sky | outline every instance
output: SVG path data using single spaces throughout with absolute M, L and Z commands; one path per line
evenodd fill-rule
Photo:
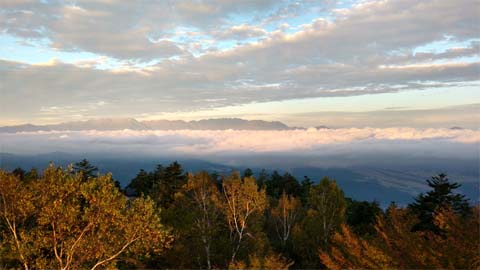
M 28 123 L 40 124 L 111 117 L 133 117 L 140 120 L 163 119 L 193 119 L 233 117 L 282 121 L 292 126 L 379 127 L 397 126 L 446 128 L 456 126 L 478 129 L 480 96 L 480 1 L 476 0 L 414 0 L 357 1 L 341 0 L 225 0 L 131 1 L 109 0 L 1 0 L 0 5 L 0 125 L 12 125 Z

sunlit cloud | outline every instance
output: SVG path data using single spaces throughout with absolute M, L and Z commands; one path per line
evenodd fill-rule
M 395 128 L 364 128 L 322 129 L 310 128 L 305 130 L 283 130 L 279 131 L 267 130 L 260 131 L 242 130 L 172 130 L 168 131 L 152 130 L 127 130 L 105 131 L 90 130 L 86 131 L 48 131 L 8 133 L 0 134 L 4 148 L 10 152 L 37 151 L 91 151 L 98 152 L 111 150 L 115 151 L 136 152 L 141 155 L 143 150 L 149 153 L 157 151 L 161 153 L 181 153 L 193 155 L 219 153 L 257 153 L 294 152 L 317 153 L 326 147 L 346 145 L 370 145 L 374 148 L 376 144 L 393 143 L 418 144 L 420 150 L 423 144 L 428 145 L 434 143 L 472 144 L 472 147 L 480 142 L 480 131 L 470 130 Z
M 70 106 L 86 117 L 115 116 L 121 113 L 132 116 L 143 114 L 194 111 L 258 103 L 307 99 L 372 95 L 434 89 L 478 83 L 480 27 L 478 23 L 477 0 L 442 1 L 389 0 L 385 1 L 266 1 L 262 0 L 236 1 L 132 1 L 128 2 L 92 0 L 73 3 L 60 1 L 1 1 L 0 6 L 0 41 L 4 40 L 8 48 L 0 52 L 0 83 L 2 113 L 20 119 L 36 121 L 43 108 Z M 51 60 L 37 59 L 41 51 L 53 56 Z M 91 106 L 91 100 L 107 102 L 106 106 Z M 66 119 L 70 117 L 57 110 L 56 117 Z

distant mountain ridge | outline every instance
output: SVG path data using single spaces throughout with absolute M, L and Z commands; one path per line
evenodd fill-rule
M 238 130 L 288 130 L 292 128 L 281 122 L 277 121 L 247 120 L 236 118 L 231 118 L 209 119 L 194 121 L 172 120 L 161 120 L 139 121 L 133 118 L 102 118 L 100 119 L 92 119 L 84 121 L 80 121 L 66 122 L 57 124 L 45 125 L 34 125 L 30 124 L 0 127 L 0 132 L 5 133 L 44 131 L 51 131 L 55 130 L 62 131 L 102 130 L 100 131 L 113 130 L 122 130 L 126 129 L 137 130 L 180 130 L 184 129 L 195 130 L 225 130 L 229 129 Z

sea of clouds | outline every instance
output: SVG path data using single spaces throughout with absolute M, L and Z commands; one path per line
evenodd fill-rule
M 169 131 L 151 130 L 128 130 L 106 131 L 89 130 L 83 131 L 40 131 L 34 132 L 0 133 L 0 151 L 21 154 L 33 154 L 57 151 L 74 152 L 106 152 L 140 154 L 182 154 L 195 156 L 202 155 L 227 154 L 304 153 L 304 154 L 340 151 L 353 151 L 360 149 L 367 150 L 397 151 L 406 150 L 420 153 L 444 150 L 452 155 L 462 155 L 461 149 L 477 149 L 480 138 L 480 131 L 475 130 L 429 129 L 405 128 L 357 128 L 323 129 L 308 128 L 310 129 L 284 130 L 279 131 L 269 130 L 256 131 L 248 130 L 173 130 Z M 472 151 L 468 151 L 467 155 L 471 155 Z

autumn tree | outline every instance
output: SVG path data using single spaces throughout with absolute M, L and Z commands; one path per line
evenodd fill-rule
M 222 181 L 222 192 L 223 200 L 222 209 L 227 221 L 230 231 L 230 236 L 232 243 L 232 250 L 231 254 L 230 265 L 234 265 L 236 261 L 236 257 L 244 239 L 247 236 L 253 237 L 249 228 L 253 215 L 263 213 L 267 206 L 266 194 L 264 189 L 259 190 L 255 180 L 253 177 L 245 177 L 243 180 L 238 173 L 233 173 Z
M 17 263 L 26 270 L 32 268 L 34 252 L 30 247 L 35 244 L 29 232 L 36 225 L 29 222 L 36 212 L 32 191 L 30 186 L 23 182 L 16 176 L 0 170 L 0 206 L 1 228 L 1 235 L 3 250 L 3 258 L 9 258 L 12 263 Z
M 382 249 L 377 247 L 366 240 L 360 237 L 350 230 L 350 228 L 344 224 L 339 232 L 336 232 L 332 239 L 332 245 L 326 250 L 319 249 L 319 257 L 327 269 L 337 270 L 346 269 L 384 269 L 393 268 L 392 260 Z
M 9 226 L 1 232 L 11 252 L 24 269 L 97 269 L 115 265 L 122 255 L 136 257 L 149 251 L 160 252 L 169 245 L 170 239 L 168 232 L 162 227 L 152 201 L 147 198 L 128 200 L 117 188 L 109 175 L 100 175 L 96 178 L 83 179 L 83 173 L 73 173 L 51 165 L 44 171 L 43 176 L 35 181 L 22 182 L 13 175 L 0 171 L 0 199 L 1 218 Z
M 333 239 L 331 248 L 327 250 L 319 250 L 319 256 L 328 269 L 440 269 L 477 269 L 480 265 L 480 256 L 478 252 L 480 230 L 480 212 L 478 207 L 473 210 L 473 214 L 467 217 L 463 217 L 449 208 L 440 208 L 434 214 L 434 224 L 444 231 L 442 236 L 430 231 L 411 231 L 411 226 L 419 220 L 409 209 L 390 207 L 385 215 L 379 216 L 376 227 L 376 237 L 365 239 L 352 232 L 347 226 L 343 226 L 342 231 L 336 233 Z
M 293 261 L 290 260 L 284 257 L 280 254 L 270 253 L 271 254 L 267 254 L 264 256 L 259 256 L 253 255 L 249 256 L 249 261 L 248 268 L 251 269 L 264 269 L 285 270 L 289 268 L 289 267 L 293 265 Z M 239 269 L 244 269 L 247 267 L 236 267 Z
M 212 269 L 212 243 L 219 225 L 221 212 L 220 205 L 221 195 L 211 175 L 204 171 L 194 174 L 188 174 L 188 179 L 186 184 L 183 189 L 183 192 L 178 193 L 176 200 L 178 201 L 179 206 L 187 210 L 192 216 L 193 225 L 192 226 L 193 233 L 192 237 L 199 238 L 203 248 L 207 269 Z
M 299 221 L 301 209 L 301 204 L 300 199 L 294 197 L 286 194 L 287 193 L 283 192 L 280 198 L 276 207 L 271 210 L 271 217 L 273 221 L 275 229 L 278 239 L 284 248 L 289 240 L 290 239 L 292 230 L 295 224 Z
M 480 244 L 479 235 L 480 219 L 478 219 L 478 209 L 475 210 L 475 214 L 468 217 L 463 217 L 448 207 L 446 208 L 439 208 L 434 212 L 433 217 L 435 226 L 442 230 L 442 236 L 432 231 L 411 231 L 413 225 L 418 223 L 418 218 L 410 209 L 394 208 L 389 208 L 385 217 L 380 217 L 377 223 L 376 228 L 379 238 L 377 245 L 383 249 L 395 262 L 394 267 L 399 268 L 425 268 L 448 269 L 470 269 L 475 259 L 478 259 L 478 248 Z

